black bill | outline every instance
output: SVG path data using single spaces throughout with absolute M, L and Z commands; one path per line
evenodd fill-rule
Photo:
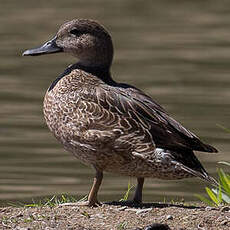
M 56 41 L 56 37 L 57 39 L 56 35 L 53 39 L 47 42 L 43 45 L 40 47 L 32 49 L 27 50 L 21 55 L 26 56 L 33 56 L 47 54 L 61 52 L 63 52 L 63 49 L 57 46 Z

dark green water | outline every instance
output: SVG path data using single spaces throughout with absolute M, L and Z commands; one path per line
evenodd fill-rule
M 72 0 L 58 1 L 1 0 L 0 5 L 0 155 L 0 202 L 5 203 L 9 200 L 30 200 L 34 197 L 65 193 L 70 193 L 78 197 L 87 194 L 92 182 L 93 170 L 84 166 L 62 148 L 53 137 L 46 126 L 43 118 L 42 109 L 43 96 L 50 83 L 71 63 L 76 60 L 64 54 L 59 54 L 37 57 L 20 57 L 23 50 L 38 46 L 53 36 L 58 28 L 62 23 L 75 18 L 91 18 L 100 21 L 112 33 L 115 49 L 115 56 L 112 70 L 114 78 L 118 81 L 126 82 L 142 89 L 168 110 L 171 115 L 207 142 L 217 147 L 221 153 L 217 155 L 211 154 L 197 153 L 199 158 L 207 169 L 212 175 L 216 174 L 217 162 L 221 160 L 230 161 L 230 135 L 220 128 L 217 124 L 230 128 L 230 89 L 230 1 L 156 1 L 118 0 L 114 1 L 102 0 L 82 0 L 76 1 Z M 144 189 L 144 201 L 163 201 L 164 197 L 168 200 L 183 197 L 187 200 L 195 200 L 193 194 L 203 192 L 205 183 L 196 178 L 188 180 L 172 181 L 163 181 L 152 179 L 146 181 Z M 100 193 L 100 200 L 107 200 L 120 199 L 126 188 L 130 178 L 106 173 Z M 133 185 L 135 180 L 131 179 Z

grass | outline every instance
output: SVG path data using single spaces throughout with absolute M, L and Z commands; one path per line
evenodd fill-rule
M 52 207 L 56 206 L 60 204 L 66 203 L 70 203 L 79 201 L 83 201 L 83 200 L 87 199 L 87 196 L 84 197 L 79 200 L 78 200 L 73 196 L 66 194 L 59 195 L 61 196 L 54 195 L 50 198 L 45 198 L 38 201 L 32 200 L 32 203 L 28 204 L 24 204 L 20 202 L 21 203 L 7 203 L 11 206 L 16 207 L 40 207 L 47 206 Z
M 203 196 L 196 194 L 196 198 L 197 197 L 203 202 L 210 206 L 219 206 L 223 205 L 230 204 L 230 174 L 225 173 L 223 170 L 224 169 L 218 169 L 218 176 L 219 178 L 218 183 L 218 187 L 211 188 L 207 187 L 205 189 L 209 199 Z M 230 166 L 230 163 L 226 162 L 218 162 L 224 164 L 225 164 Z
M 209 199 L 206 198 L 206 197 L 196 194 L 196 198 L 197 197 L 202 201 L 207 204 L 211 206 L 219 206 L 228 204 L 229 206 L 230 202 L 230 174 L 225 173 L 222 168 L 221 170 L 221 168 L 217 170 L 219 179 L 218 182 L 218 186 L 210 189 L 211 188 L 206 187 L 205 189 Z M 225 126 L 219 125 L 218 126 L 227 132 L 230 133 L 230 129 L 223 127 Z M 223 164 L 227 166 L 230 166 L 230 163 L 228 162 L 222 161 L 217 163 Z
M 14 207 L 41 207 L 45 206 L 52 207 L 65 203 L 71 203 L 85 201 L 87 200 L 88 195 L 86 195 L 80 199 L 77 199 L 73 196 L 68 194 L 64 194 L 60 195 L 54 195 L 51 197 L 44 198 L 40 200 L 37 201 L 32 199 L 32 203 L 27 204 L 21 203 L 23 202 L 10 203 L 9 201 L 8 205 Z M 129 181 L 127 190 L 124 195 L 120 200 L 121 201 L 127 201 L 131 191 L 134 186 L 131 185 L 130 181 Z M 81 214 L 84 215 L 84 213 Z
M 86 195 L 80 199 L 76 199 L 74 196 L 67 194 L 64 194 L 60 195 L 54 195 L 51 197 L 44 198 L 38 201 L 34 200 L 32 200 L 32 203 L 27 204 L 21 203 L 23 202 L 12 203 L 8 203 L 9 206 L 16 207 L 41 207 L 45 206 L 52 207 L 65 203 L 71 203 L 85 201 L 87 200 L 88 195 Z M 124 195 L 120 200 L 121 201 L 127 201 L 131 191 L 132 190 L 134 186 L 132 185 L 131 185 L 130 181 L 129 181 L 127 190 Z M 81 214 L 84 215 L 84 213 Z
M 123 202 L 121 201 L 127 201 L 131 191 L 134 187 L 133 184 L 132 186 L 130 181 L 129 181 L 127 190 L 123 197 L 119 200 L 119 201 Z
M 123 230 L 127 228 L 128 224 L 128 222 L 127 221 L 123 221 L 125 222 L 121 222 L 117 227 L 117 230 Z
M 13 206 L 34 207 L 38 207 L 47 206 L 52 207 L 65 203 L 71 203 L 85 201 L 87 200 L 88 195 L 86 195 L 82 198 L 78 200 L 73 196 L 66 194 L 59 195 L 61 196 L 54 195 L 50 198 L 45 198 L 38 201 L 34 201 L 33 199 L 32 203 L 26 205 L 22 203 L 18 204 L 14 204 L 12 203 L 9 205 Z M 131 185 L 130 181 L 129 181 L 127 190 L 124 195 L 120 200 L 121 201 L 127 201 L 131 191 L 134 186 Z M 84 215 L 84 213 L 81 214 Z

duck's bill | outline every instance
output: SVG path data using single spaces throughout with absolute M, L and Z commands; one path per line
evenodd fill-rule
M 54 38 L 47 42 L 43 45 L 40 47 L 32 49 L 27 50 L 21 55 L 26 56 L 34 56 L 46 54 L 61 52 L 63 52 L 63 49 L 57 46 L 56 41 L 56 35 Z

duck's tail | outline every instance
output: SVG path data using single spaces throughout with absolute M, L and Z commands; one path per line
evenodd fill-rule
M 218 186 L 218 182 L 211 176 L 209 175 L 200 162 L 197 158 L 192 150 L 188 150 L 186 151 L 176 152 L 178 153 L 174 155 L 176 161 L 180 166 L 183 170 L 196 177 L 198 177 L 202 179 L 215 186 Z
M 218 187 L 218 183 L 216 179 L 208 174 L 205 169 L 204 170 L 202 166 L 202 169 L 199 171 L 197 171 L 190 168 L 184 165 L 181 165 L 182 170 L 183 169 L 189 173 L 196 177 L 198 177 L 206 181 L 216 187 Z

